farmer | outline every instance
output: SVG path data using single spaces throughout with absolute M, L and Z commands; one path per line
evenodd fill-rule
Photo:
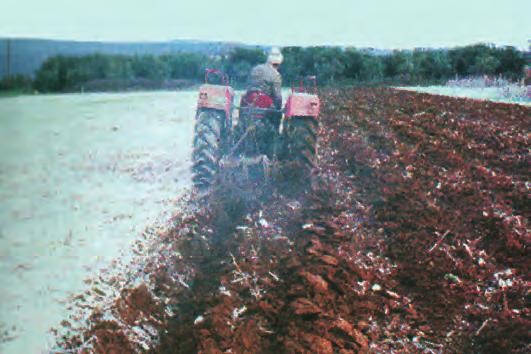
M 273 47 L 268 55 L 266 63 L 255 66 L 252 70 L 249 76 L 249 80 L 247 92 L 254 91 L 261 91 L 272 99 L 275 109 L 281 109 L 282 105 L 281 87 L 282 79 L 278 69 L 283 60 L 283 56 L 279 48 Z
M 246 127 L 251 122 L 259 128 L 255 133 L 255 141 L 258 146 L 260 151 L 265 151 L 269 158 L 273 156 L 275 148 L 275 142 L 278 135 L 282 117 L 282 105 L 281 84 L 282 80 L 278 69 L 283 59 L 282 54 L 278 48 L 272 48 L 267 58 L 266 63 L 255 66 L 250 72 L 246 94 L 242 98 L 240 106 L 243 108 L 248 107 L 252 107 L 267 110 L 263 115 L 263 119 L 246 119 L 245 117 L 249 118 L 244 109 L 240 111 L 240 119 L 242 127 Z M 270 124 L 263 124 L 268 121 Z

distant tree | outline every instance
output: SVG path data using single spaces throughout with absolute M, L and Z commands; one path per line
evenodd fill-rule
M 475 69 L 476 62 L 477 58 L 481 57 L 488 56 L 493 52 L 492 48 L 484 44 L 478 44 L 476 45 L 461 47 L 451 49 L 448 53 L 451 65 L 452 65 L 454 73 L 460 76 L 464 76 L 477 75 L 478 73 Z
M 425 81 L 445 79 L 451 77 L 452 73 L 452 68 L 447 53 L 443 51 L 437 50 L 426 51 L 414 51 L 412 58 L 413 59 L 414 75 L 418 80 Z
M 22 75 L 15 75 L 13 76 L 5 77 L 0 80 L 0 91 L 14 90 L 18 91 L 29 92 L 33 89 L 33 83 L 32 79 L 28 76 Z
M 367 65 L 365 63 L 366 58 L 364 53 L 363 53 L 357 49 L 353 48 L 347 48 L 344 54 L 344 67 L 345 65 L 344 74 L 345 78 L 349 79 L 360 80 L 367 75 L 362 75 L 362 72 L 366 69 Z
M 170 71 L 166 63 L 158 57 L 153 56 L 149 55 L 144 55 L 140 56 L 133 56 L 131 66 L 135 78 L 139 78 L 159 81 L 164 79 L 169 76 L 168 72 Z
M 404 81 L 415 83 L 439 82 L 455 75 L 463 76 L 478 75 L 500 75 L 513 80 L 522 78 L 526 59 L 523 53 L 512 47 L 499 48 L 481 44 L 447 50 L 435 50 L 395 51 L 389 55 L 379 56 L 353 48 L 325 47 L 287 47 L 283 49 L 284 62 L 280 69 L 285 85 L 306 75 L 316 75 L 321 84 L 334 84 L 344 82 L 379 82 L 383 80 Z M 96 54 L 78 57 L 57 56 L 47 59 L 36 73 L 34 85 L 39 91 L 52 92 L 75 90 L 92 80 L 119 80 L 143 79 L 154 81 L 162 81 L 168 79 L 202 80 L 205 68 L 214 68 L 223 70 L 230 76 L 234 83 L 244 84 L 253 66 L 266 61 L 266 55 L 261 48 L 244 48 L 236 47 L 227 55 L 213 55 L 209 56 L 191 53 L 173 53 L 160 56 L 144 55 L 129 56 Z M 0 85 L 0 90 L 12 84 L 4 82 Z M 17 85 L 28 85 L 20 81 Z
M 389 78 L 404 77 L 408 75 L 410 71 L 410 67 L 409 66 L 410 62 L 408 57 L 405 53 L 401 51 L 395 50 L 391 55 L 387 55 L 382 58 L 384 69 L 383 73 L 385 77 Z
M 283 48 L 282 52 L 284 57 L 284 61 L 280 67 L 280 71 L 283 77 L 284 83 L 288 84 L 293 81 L 304 75 L 303 53 L 305 49 L 300 47 L 293 46 L 289 47 Z
M 265 62 L 266 58 L 266 55 L 263 49 L 259 48 L 254 48 L 236 47 L 230 52 L 228 57 L 229 63 L 245 61 L 254 65 Z
M 124 79 L 126 80 L 134 78 L 134 74 L 132 64 L 130 57 L 122 56 L 113 56 L 109 58 L 108 65 L 105 65 L 104 74 L 104 78 L 115 79 Z
M 314 66 L 319 78 L 322 82 L 329 83 L 333 83 L 342 78 L 344 74 L 345 69 L 344 56 L 344 52 L 340 49 L 336 47 L 317 47 L 315 58 L 316 58 Z
M 363 64 L 361 73 L 360 78 L 362 81 L 371 82 L 376 82 L 382 80 L 384 76 L 384 66 L 383 62 L 380 57 L 379 57 L 365 53 L 363 56 Z
M 402 82 L 409 82 L 419 79 L 418 67 L 416 66 L 415 53 L 407 51 L 400 51 L 396 50 L 390 55 L 386 55 L 382 57 L 382 62 L 384 66 L 384 77 L 388 80 L 396 80 Z
M 35 86 L 37 90 L 45 92 L 53 91 L 57 92 L 63 90 L 59 81 L 59 75 L 60 57 L 53 57 L 48 59 L 43 63 L 38 71 L 37 70 L 35 81 Z
M 498 70 L 500 66 L 500 61 L 493 55 L 486 54 L 482 54 L 476 58 L 474 63 L 470 69 L 470 73 L 474 75 L 495 75 Z
M 225 66 L 225 70 L 229 76 L 231 76 L 236 82 L 243 83 L 247 82 L 247 79 L 252 67 L 259 63 L 265 62 L 266 56 L 263 50 L 259 48 L 249 49 L 251 48 L 237 47 L 229 53 Z
M 176 79 L 200 79 L 202 76 L 207 58 L 202 55 L 194 53 L 178 53 L 174 54 L 163 55 L 160 60 L 164 63 L 168 70 L 169 78 Z
M 254 66 L 250 62 L 244 61 L 236 61 L 231 64 L 229 72 L 234 80 L 239 83 L 243 83 L 247 82 L 249 74 Z
M 513 47 L 496 48 L 496 47 L 483 44 L 469 46 L 456 48 L 449 50 L 449 57 L 455 74 L 462 76 L 479 75 L 485 74 L 490 75 L 499 74 L 511 80 L 516 80 L 523 76 L 523 70 L 526 63 L 524 54 Z
M 524 70 L 526 63 L 526 59 L 524 53 L 520 52 L 516 48 L 509 46 L 497 51 L 497 56 L 496 56 L 499 61 L 499 65 L 497 69 L 496 73 L 504 76 L 513 80 L 516 80 L 524 76 Z

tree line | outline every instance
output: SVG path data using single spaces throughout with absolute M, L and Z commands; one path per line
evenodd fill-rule
M 442 83 L 451 78 L 488 75 L 499 76 L 515 81 L 523 78 L 526 59 L 525 54 L 512 47 L 497 47 L 481 44 L 444 50 L 428 49 L 418 49 L 410 51 L 396 51 L 380 54 L 354 48 L 326 47 L 283 47 L 284 62 L 280 68 L 285 84 L 307 75 L 316 75 L 320 85 L 384 83 L 424 84 L 433 83 Z M 227 72 L 234 86 L 243 86 L 252 67 L 266 60 L 266 53 L 260 48 L 247 48 L 237 47 L 226 55 L 209 55 L 182 52 L 157 56 L 149 55 L 118 55 L 96 54 L 76 57 L 58 56 L 48 58 L 37 71 L 34 78 L 18 76 L 3 79 L 0 83 L 0 90 L 18 89 L 23 90 L 36 90 L 42 92 L 57 92 L 78 91 L 93 81 L 108 82 L 119 81 L 126 84 L 133 81 L 144 83 L 160 83 L 178 80 L 193 83 L 203 80 L 204 68 L 215 68 Z
M 523 78 L 526 59 L 524 54 L 513 47 L 505 47 L 501 48 L 480 44 L 476 45 L 443 50 L 431 49 L 418 49 L 411 51 L 403 51 L 397 50 L 384 55 L 375 55 L 370 52 L 351 48 L 344 49 L 335 47 L 312 47 L 308 48 L 290 47 L 283 49 L 285 61 L 281 68 L 284 72 L 284 78 L 290 81 L 304 75 L 315 74 L 322 83 L 375 83 L 382 82 L 416 84 L 440 83 L 456 77 L 487 76 L 501 76 L 512 81 L 516 81 Z

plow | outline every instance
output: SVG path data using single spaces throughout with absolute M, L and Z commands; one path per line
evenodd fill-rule
M 192 159 L 193 163 L 192 169 L 194 186 L 199 193 L 206 195 L 228 180 L 236 185 L 250 181 L 255 185 L 277 178 L 288 168 L 292 171 L 296 171 L 300 182 L 304 184 L 308 181 L 315 166 L 318 120 L 320 108 L 320 101 L 318 96 L 315 76 L 301 78 L 296 87 L 293 83 L 284 108 L 275 107 L 273 99 L 259 90 L 248 91 L 242 95 L 239 105 L 235 104 L 235 90 L 230 86 L 228 76 L 219 70 L 207 69 L 205 73 L 205 83 L 199 88 L 194 134 Z

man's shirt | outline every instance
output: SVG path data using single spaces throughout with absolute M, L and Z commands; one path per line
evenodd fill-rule
M 277 109 L 280 109 L 282 105 L 281 87 L 282 81 L 280 73 L 269 63 L 266 63 L 255 66 L 250 73 L 249 78 L 248 90 L 260 90 L 272 98 Z

